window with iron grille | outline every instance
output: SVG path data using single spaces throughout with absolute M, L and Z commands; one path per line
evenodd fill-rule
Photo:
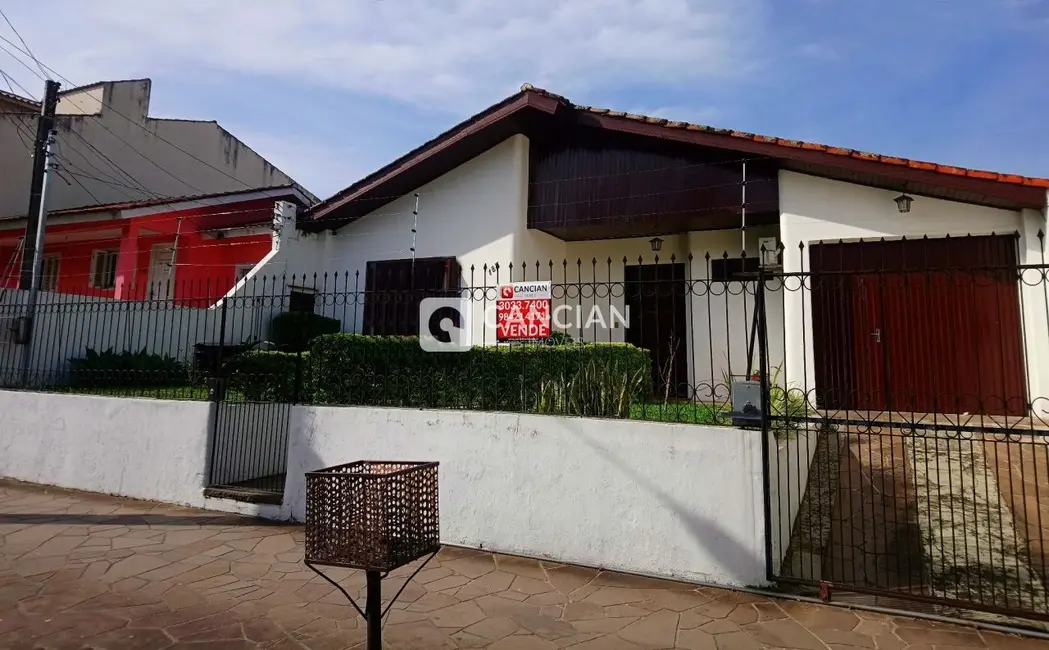
M 459 295 L 460 268 L 454 257 L 437 257 L 412 260 L 403 259 L 368 262 L 366 270 L 364 316 L 364 334 L 393 335 L 409 336 L 418 334 L 419 305 L 424 298 Z
M 42 261 L 40 290 L 47 292 L 57 292 L 60 267 L 60 257 L 57 255 L 45 256 Z
M 95 250 L 92 255 L 89 282 L 90 288 L 103 289 L 111 289 L 115 288 L 115 282 L 119 252 L 118 250 Z

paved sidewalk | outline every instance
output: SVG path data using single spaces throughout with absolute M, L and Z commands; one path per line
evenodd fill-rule
M 0 482 L 0 648 L 14 650 L 152 650 L 157 649 L 232 650 L 266 648 L 273 650 L 334 650 L 359 646 L 365 630 L 341 595 L 301 564 L 301 528 L 164 505 Z M 417 650 L 433 648 L 490 648 L 497 650 L 680 648 L 696 650 L 743 650 L 763 648 L 917 650 L 961 648 L 1049 649 L 1049 643 L 922 621 L 765 598 L 481 552 L 447 548 L 410 583 L 391 610 L 384 633 L 390 647 Z M 336 572 L 343 585 L 360 596 L 364 577 L 358 572 Z M 383 585 L 392 594 L 408 572 L 400 570 Z

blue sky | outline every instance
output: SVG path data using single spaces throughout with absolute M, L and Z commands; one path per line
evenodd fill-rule
M 40 59 L 75 82 L 146 76 L 153 78 L 153 115 L 217 120 L 316 194 L 326 196 L 529 82 L 587 104 L 945 163 L 1037 176 L 1049 176 L 1049 0 L 533 0 L 513 3 L 506 0 L 236 0 L 172 0 L 162 5 L 128 0 L 53 1 L 52 24 L 44 24 L 36 1 L 8 0 L 3 8 Z M 42 83 L 2 51 L 0 68 L 37 93 Z

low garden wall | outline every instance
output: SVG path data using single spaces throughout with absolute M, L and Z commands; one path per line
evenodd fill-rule
M 292 410 L 285 509 L 295 520 L 305 518 L 304 472 L 361 459 L 440 461 L 440 499 L 442 539 L 446 543 L 657 576 L 734 585 L 765 583 L 765 564 L 760 433 L 731 428 L 484 412 L 347 407 L 338 408 L 297 406 Z
M 119 398 L 0 390 L 0 413 L 4 416 L 0 429 L 0 477 L 61 487 L 261 516 L 279 516 L 279 509 L 274 506 L 254 505 L 203 497 L 203 491 L 208 473 L 214 404 L 206 402 Z

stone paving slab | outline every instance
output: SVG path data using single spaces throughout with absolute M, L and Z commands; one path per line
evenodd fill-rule
M 337 650 L 363 647 L 365 630 L 351 608 L 334 588 L 302 565 L 302 528 L 172 506 L 0 481 L 0 650 Z M 490 648 L 494 650 L 622 650 L 678 648 L 692 650 L 822 649 L 931 650 L 956 648 L 1049 649 L 1049 642 L 984 632 L 970 628 L 811 604 L 449 547 L 421 571 L 390 610 L 384 634 L 388 647 L 418 650 L 437 648 Z M 359 572 L 333 569 L 332 574 L 350 593 L 363 598 L 364 576 Z M 387 596 L 396 592 L 413 566 L 393 573 L 383 587 Z

